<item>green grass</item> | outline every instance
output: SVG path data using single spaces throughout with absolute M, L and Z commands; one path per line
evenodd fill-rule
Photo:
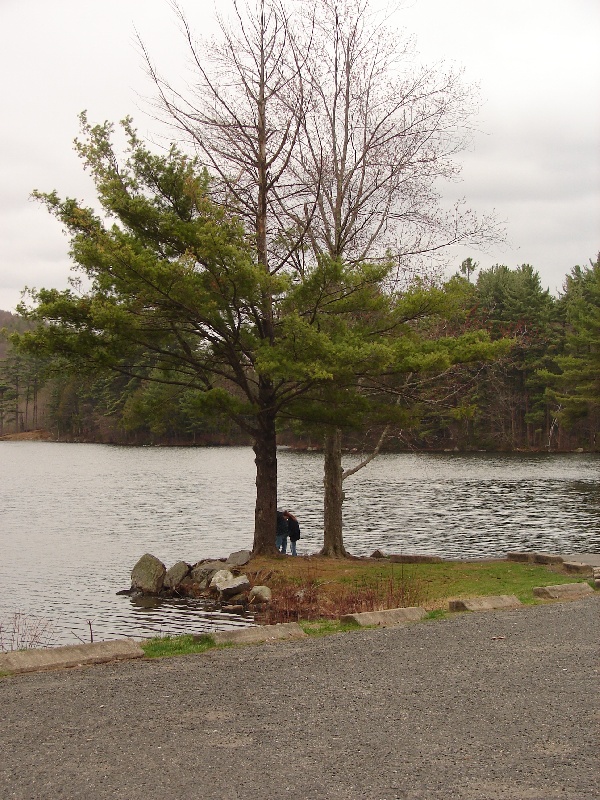
M 301 620 L 299 623 L 300 626 L 307 635 L 315 637 L 323 636 L 338 633 L 361 629 L 361 626 L 354 622 L 342 622 L 338 620 L 328 619 L 316 620 L 311 621 Z
M 516 594 L 525 598 L 532 597 L 531 590 L 536 586 L 582 581 L 581 576 L 566 574 L 558 567 L 500 560 L 405 564 L 393 563 L 386 560 L 336 559 L 312 556 L 293 559 L 259 557 L 251 561 L 248 570 L 255 583 L 264 582 L 272 587 L 274 595 L 283 587 L 295 587 L 309 584 L 318 586 L 321 593 L 336 595 L 342 587 L 349 587 L 356 590 L 386 588 L 393 582 L 394 586 L 414 584 L 417 591 L 424 587 L 429 599 L 484 594 Z
M 426 584 L 429 603 L 435 605 L 436 600 L 444 601 L 450 597 L 465 597 L 483 595 L 515 594 L 523 603 L 534 603 L 533 588 L 539 586 L 570 583 L 579 581 L 575 576 L 553 571 L 543 565 L 534 565 L 516 562 L 498 561 L 496 562 L 472 563 L 461 562 L 426 565 L 427 571 L 421 572 L 420 578 Z
M 429 612 L 428 612 L 426 616 L 424 617 L 424 621 L 442 619 L 446 618 L 448 615 L 450 613 L 443 609 L 435 609 Z
M 156 658 L 172 656 L 186 655 L 204 652 L 216 646 L 214 640 L 210 635 L 203 635 L 199 637 L 195 637 L 191 635 L 184 635 L 180 636 L 173 636 L 155 637 L 145 642 L 140 645 L 146 657 L 151 658 Z
M 353 583 L 358 589 L 392 580 L 396 584 L 405 583 L 410 590 L 411 584 L 419 598 L 418 604 L 432 610 L 445 606 L 449 598 L 460 598 L 484 595 L 499 595 L 514 594 L 524 603 L 537 602 L 533 595 L 533 587 L 578 582 L 583 579 L 550 568 L 544 565 L 536 565 L 519 562 L 501 561 L 480 562 L 446 562 L 435 564 L 382 564 L 372 565 L 340 578 L 343 583 Z

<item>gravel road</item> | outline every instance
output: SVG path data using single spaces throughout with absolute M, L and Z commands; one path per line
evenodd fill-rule
M 600 777 L 598 772 L 600 597 L 538 606 L 509 611 L 469 614 L 392 629 L 363 631 L 295 642 L 234 648 L 188 657 L 117 664 L 0 679 L 0 797 L 24 800 L 121 798 L 125 800 L 259 799 L 330 800 L 452 800 L 577 800 L 600 797 Z

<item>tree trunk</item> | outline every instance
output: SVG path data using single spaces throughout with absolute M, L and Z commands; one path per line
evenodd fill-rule
M 276 555 L 275 539 L 276 535 L 277 486 L 277 462 L 275 416 L 273 412 L 265 410 L 260 418 L 260 426 L 254 440 L 253 450 L 255 454 L 256 474 L 256 488 L 255 525 L 253 551 L 253 555 Z
M 324 447 L 324 545 L 319 555 L 334 557 L 344 557 L 348 555 L 343 544 L 342 517 L 343 490 L 342 485 L 343 473 L 341 459 L 341 431 L 337 429 L 331 429 L 326 433 Z

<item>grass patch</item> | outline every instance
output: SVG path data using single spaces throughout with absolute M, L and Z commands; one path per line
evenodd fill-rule
M 155 637 L 146 641 L 140 645 L 146 657 L 151 658 L 156 658 L 172 656 L 186 655 L 204 652 L 215 647 L 214 639 L 209 635 L 196 636 L 188 635 L 174 636 Z
M 398 607 L 420 606 L 430 611 L 446 608 L 448 600 L 486 595 L 515 594 L 522 603 L 534 604 L 533 587 L 576 582 L 578 577 L 562 572 L 560 566 L 537 565 L 503 560 L 406 564 L 399 564 L 380 559 L 333 559 L 310 556 L 294 558 L 256 558 L 249 564 L 248 573 L 252 584 L 267 583 L 273 590 L 273 601 L 266 616 L 257 620 L 263 623 L 306 620 L 312 622 L 325 618 L 336 619 L 344 614 Z
M 515 594 L 522 603 L 534 603 L 533 588 L 537 586 L 553 585 L 574 582 L 573 576 L 561 573 L 544 565 L 533 565 L 524 563 L 505 561 L 491 561 L 489 562 L 455 562 L 427 565 L 427 571 L 422 574 L 422 578 L 429 588 L 428 606 L 432 609 L 445 605 L 448 599 L 478 596 Z
M 316 637 L 355 630 L 359 630 L 363 628 L 355 622 L 342 622 L 338 620 L 328 619 L 311 621 L 303 620 L 299 622 L 300 626 L 307 635 Z
M 448 616 L 449 612 L 443 609 L 435 609 L 428 612 L 426 616 L 424 617 L 424 621 L 442 619 L 446 618 Z

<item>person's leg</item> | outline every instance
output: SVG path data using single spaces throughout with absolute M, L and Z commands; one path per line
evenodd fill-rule
M 296 556 L 297 555 L 296 548 L 296 541 L 294 540 L 290 540 L 291 554 L 292 556 Z
M 284 539 L 285 538 L 281 535 L 277 535 L 276 538 L 276 549 L 281 552 Z
M 281 552 L 284 554 L 286 554 L 287 548 L 287 536 L 283 536 L 282 539 L 282 547 Z

